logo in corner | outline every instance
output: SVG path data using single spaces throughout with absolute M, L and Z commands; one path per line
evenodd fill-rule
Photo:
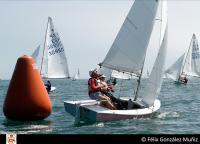
M 12 133 L 8 134 L 6 134 L 6 144 L 17 144 L 16 137 L 17 139 L 17 135 Z

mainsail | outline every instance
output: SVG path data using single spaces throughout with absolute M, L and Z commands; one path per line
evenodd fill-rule
M 193 34 L 192 39 L 190 44 L 189 49 L 185 58 L 185 60 L 183 64 L 183 70 L 181 71 L 187 75 L 196 77 L 200 77 L 200 54 L 198 42 L 196 38 L 195 34 Z
M 158 10 L 158 4 L 159 4 L 158 0 L 135 0 L 135 1 L 118 34 L 112 46 L 101 65 L 105 67 L 123 72 L 135 73 L 139 76 L 139 80 L 136 95 L 138 95 L 139 87 L 141 79 L 143 69 L 146 55 L 146 53 L 151 35 L 155 20 L 155 17 Z M 166 38 L 167 32 L 166 34 L 167 24 L 167 10 L 166 1 L 161 2 L 163 5 L 162 12 L 160 42 L 159 46 L 160 48 L 157 57 L 150 75 L 146 89 L 144 90 L 144 94 L 142 98 L 143 102 L 148 105 L 151 106 L 157 96 L 158 96 L 162 82 L 163 72 L 163 66 L 165 61 L 166 47 Z M 133 100 L 137 100 L 137 96 L 136 98 Z
M 101 65 L 108 68 L 123 72 L 128 72 L 137 74 L 141 74 L 141 70 L 143 66 L 145 58 L 147 48 L 148 44 L 151 34 L 154 23 L 155 17 L 157 10 L 158 4 L 158 0 L 135 0 L 117 36 L 114 42 Z
M 50 18 L 49 16 L 48 20 L 46 32 L 43 54 L 41 68 L 41 75 L 45 78 L 69 78 L 69 72 L 68 68 L 67 59 L 65 55 L 65 52 L 64 47 L 61 41 L 57 31 L 55 30 L 51 16 Z

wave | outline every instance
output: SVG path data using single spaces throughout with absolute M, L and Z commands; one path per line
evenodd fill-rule
M 173 118 L 180 117 L 180 114 L 177 112 L 162 112 L 158 114 L 157 117 L 162 119 L 165 118 Z

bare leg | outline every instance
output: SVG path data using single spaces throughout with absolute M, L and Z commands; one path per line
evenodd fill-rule
M 112 103 L 109 97 L 105 96 L 101 96 L 101 100 L 104 100 L 105 102 L 105 106 L 110 109 L 115 110 L 116 110 L 116 108 Z

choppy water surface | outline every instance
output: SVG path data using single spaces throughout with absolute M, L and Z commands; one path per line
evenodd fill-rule
M 175 85 L 173 81 L 165 79 L 159 97 L 161 101 L 161 107 L 159 111 L 154 115 L 150 118 L 142 119 L 135 119 L 111 122 L 87 124 L 79 125 L 80 126 L 74 125 L 74 117 L 67 113 L 64 108 L 63 101 L 67 100 L 88 99 L 87 90 L 87 80 L 79 80 L 75 81 L 67 80 L 51 80 L 52 84 L 57 87 L 56 91 L 50 95 L 53 107 L 52 114 L 47 118 L 45 120 L 29 122 L 23 122 L 11 121 L 6 119 L 3 113 L 3 105 L 9 82 L 9 81 L 0 80 L 0 133 L 13 132 L 20 134 L 185 134 L 189 133 L 196 134 L 200 133 L 200 121 L 199 123 L 200 115 L 199 107 L 200 105 L 200 79 L 191 79 L 187 85 Z M 131 96 L 135 93 L 131 88 L 136 84 L 131 80 L 127 81 L 118 81 L 118 85 L 116 88 L 116 96 L 122 95 Z

